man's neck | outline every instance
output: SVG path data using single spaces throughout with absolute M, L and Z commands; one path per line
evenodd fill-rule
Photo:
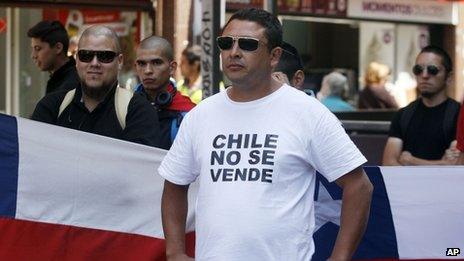
M 60 56 L 57 58 L 54 68 L 49 72 L 52 74 L 62 67 L 64 65 L 70 60 L 70 58 L 66 56 L 62 57 L 64 56 Z
M 441 104 L 442 103 L 448 98 L 445 92 L 441 92 L 431 97 L 426 97 L 422 96 L 422 101 L 425 106 L 430 107 L 434 107 Z
M 157 97 L 160 92 L 165 91 L 169 91 L 168 87 L 169 89 L 170 82 L 166 83 L 168 84 L 163 85 L 165 86 L 152 90 L 154 89 L 144 89 L 146 93 L 147 93 L 150 98 L 151 101 L 154 101 L 156 97 Z
M 279 82 L 274 79 L 270 76 L 260 80 L 258 79 L 252 83 L 232 83 L 232 87 L 230 89 L 228 93 L 230 99 L 237 102 L 247 102 L 260 99 L 272 93 L 281 87 L 283 84 Z
M 96 93 L 89 95 L 83 90 L 82 91 L 82 101 L 83 101 L 86 108 L 91 112 L 102 102 L 103 102 L 113 88 L 120 88 L 117 86 L 117 82 L 116 82 L 109 88 L 105 88 L 105 92 Z
M 92 112 L 98 105 L 101 101 L 98 100 L 90 97 L 88 96 L 83 93 L 83 95 L 82 97 L 85 107 L 89 110 L 87 111 Z

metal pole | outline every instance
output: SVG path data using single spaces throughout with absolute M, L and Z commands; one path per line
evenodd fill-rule
M 263 9 L 271 13 L 276 16 L 278 15 L 277 12 L 277 0 L 264 0 L 263 3 Z
M 12 25 L 13 20 L 12 17 L 13 13 L 11 7 L 7 7 L 6 10 L 7 31 L 6 32 L 6 48 L 5 52 L 6 68 L 6 76 L 5 81 L 6 85 L 5 106 L 5 110 L 6 114 L 13 115 L 12 96 L 13 90 L 12 75 L 12 39 L 13 30 Z
M 201 36 L 202 56 L 201 67 L 203 90 L 203 99 L 219 92 L 220 75 L 219 64 L 219 50 L 216 44 L 216 38 L 219 34 L 220 30 L 221 16 L 221 1 L 213 0 L 202 0 L 202 27 Z

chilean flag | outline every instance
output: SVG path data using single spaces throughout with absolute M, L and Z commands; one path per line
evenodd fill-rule
M 363 167 L 374 186 L 370 214 L 367 229 L 353 259 L 431 259 L 464 258 L 464 166 L 436 166 L 434 167 Z M 342 191 L 335 183 L 329 183 L 322 175 L 318 174 L 315 197 L 316 229 L 314 236 L 316 250 L 312 260 L 327 260 L 333 248 L 339 228 Z
M 157 174 L 157 169 L 165 154 L 163 150 L 64 128 L 0 114 L 0 260 L 165 260 L 165 247 L 161 224 L 160 205 L 161 195 L 164 180 Z M 375 187 L 367 230 L 355 254 L 354 259 L 439 259 L 464 257 L 464 166 L 450 167 L 365 167 L 366 172 Z M 315 195 L 316 230 L 314 236 L 316 251 L 312 260 L 326 260 L 332 250 L 339 227 L 342 192 L 335 183 L 330 183 L 318 174 Z M 187 248 L 193 257 L 194 239 L 194 214 L 191 206 L 187 219 Z M 190 186 L 189 205 L 194 207 L 197 188 L 195 183 Z
M 157 173 L 157 168 L 165 154 L 163 150 L 73 130 L 0 114 L 0 260 L 165 260 L 165 247 L 160 214 L 160 202 L 164 180 Z M 193 255 L 194 243 L 194 232 L 187 234 L 188 251 Z M 194 222 L 193 211 L 188 214 L 187 231 L 194 231 Z M 194 204 L 190 195 L 190 204 Z

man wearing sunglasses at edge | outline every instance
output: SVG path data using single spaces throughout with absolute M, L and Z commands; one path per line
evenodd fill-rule
M 61 111 L 65 97 L 69 92 L 63 91 L 50 94 L 44 97 L 37 105 L 32 116 L 34 120 L 119 139 L 151 146 L 159 146 L 159 127 L 157 114 L 155 110 L 143 96 L 136 94 L 132 96 L 130 92 L 119 87 L 117 78 L 123 62 L 123 58 L 118 38 L 115 32 L 106 26 L 93 26 L 86 29 L 79 40 L 76 65 L 80 80 L 80 86 L 77 87 L 70 103 Z M 130 95 L 127 106 L 121 110 L 126 110 L 125 121 L 125 126 L 122 126 L 116 111 L 117 102 L 115 98 L 117 92 Z
M 397 112 L 392 120 L 389 133 L 383 156 L 383 165 L 452 165 L 457 163 L 459 152 L 456 147 L 456 128 L 458 115 L 460 107 L 457 102 L 447 96 L 446 90 L 452 78 L 452 61 L 448 54 L 441 48 L 434 46 L 427 46 L 421 50 L 416 59 L 416 64 L 413 68 L 413 72 L 416 77 L 419 98 Z
M 159 173 L 166 179 L 162 199 L 162 217 L 166 243 L 167 260 L 193 260 L 185 254 L 185 225 L 188 206 L 187 195 L 189 184 L 198 179 L 199 188 L 196 206 L 189 206 L 196 208 L 196 260 L 310 260 L 314 252 L 313 234 L 315 225 L 313 200 L 317 170 L 330 181 L 335 181 L 343 190 L 341 227 L 331 256 L 331 260 L 350 260 L 364 232 L 369 214 L 372 186 L 361 166 L 366 160 L 349 138 L 336 117 L 314 98 L 273 78 L 272 73 L 281 56 L 282 27 L 277 18 L 264 10 L 245 9 L 233 14 L 216 41 L 221 51 L 223 71 L 233 84 L 225 90 L 204 100 L 186 115 L 173 145 L 160 166 Z
M 160 125 L 160 148 L 166 149 L 170 148 L 179 128 L 185 114 L 192 109 L 195 105 L 188 96 L 183 96 L 177 89 L 175 85 L 170 79 L 174 74 L 178 65 L 174 60 L 173 49 L 170 43 L 163 38 L 155 36 L 151 36 L 141 41 L 138 47 L 136 53 L 135 70 L 141 82 L 136 88 L 134 92 L 140 93 L 152 104 L 157 111 Z

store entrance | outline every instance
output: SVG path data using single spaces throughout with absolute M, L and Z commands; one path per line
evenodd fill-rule
M 305 88 L 311 89 L 315 92 L 319 91 L 323 76 L 334 70 L 338 70 L 347 76 L 349 80 L 349 91 L 347 95 L 348 100 L 353 100 L 358 88 L 358 83 L 357 79 L 358 75 L 359 57 L 359 30 L 357 22 L 348 20 L 310 18 L 306 17 L 304 18 L 286 18 L 282 20 L 283 24 L 284 40 L 295 46 L 299 51 L 302 57 L 306 75 Z

